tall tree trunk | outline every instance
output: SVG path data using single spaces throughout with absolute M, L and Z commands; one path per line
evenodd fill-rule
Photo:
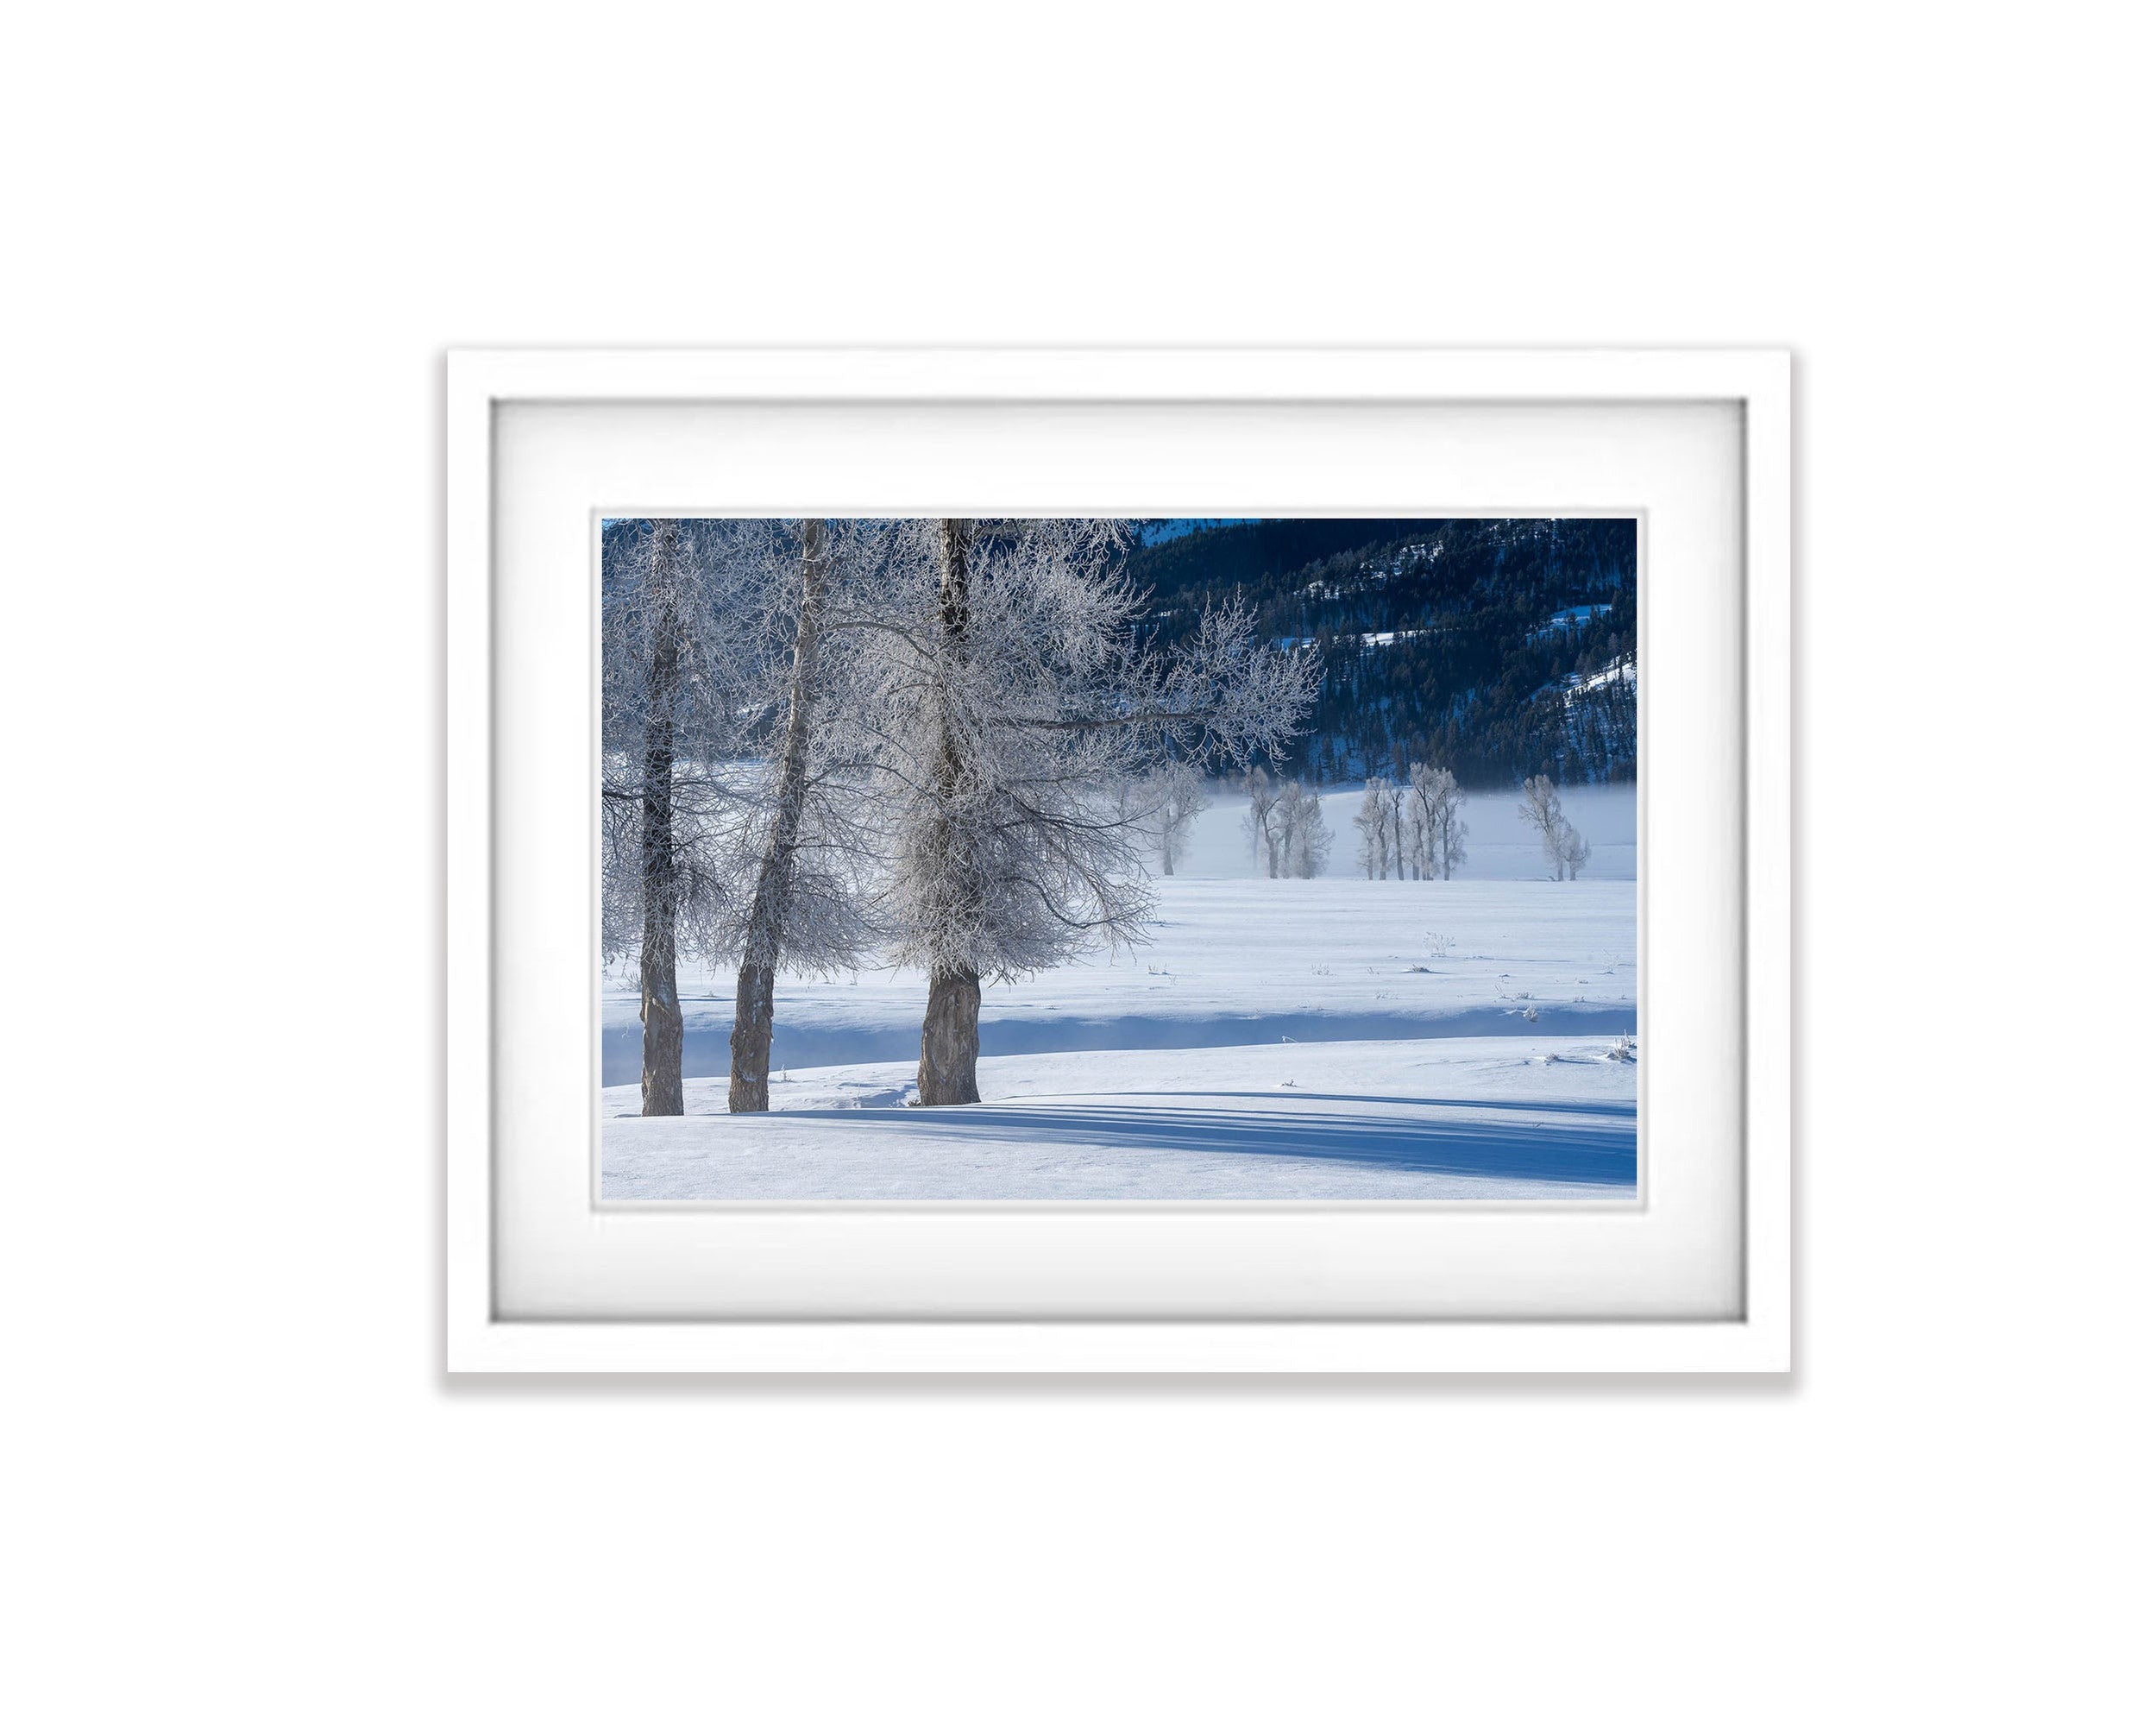
M 821 520 L 805 520 L 801 533 L 801 586 L 787 726 L 780 758 L 772 823 L 754 891 L 738 979 L 734 1022 L 731 1039 L 730 1112 L 764 1111 L 769 1110 L 769 1072 L 776 973 L 793 891 L 795 853 L 806 795 L 809 733 L 822 626 L 827 578 L 825 534 Z
M 929 1106 L 978 1102 L 977 1073 L 980 986 L 977 973 L 954 966 L 932 972 L 917 1080 L 921 1105 Z
M 639 953 L 640 1017 L 643 1026 L 642 1112 L 647 1116 L 678 1116 L 684 1112 L 682 1072 L 683 1028 L 676 981 L 676 919 L 680 889 L 673 822 L 674 714 L 680 683 L 681 613 L 678 524 L 662 520 L 654 524 L 652 549 L 653 628 L 642 796 L 641 880 L 644 916 Z
M 931 968 L 929 997 L 923 1023 L 917 1088 L 921 1106 L 977 1103 L 979 977 L 971 967 L 957 964 L 938 964 Z M 968 547 L 971 524 L 961 519 L 942 519 L 938 525 L 940 616 L 946 649 L 954 658 L 965 656 L 970 619 Z M 939 747 L 935 766 L 937 796 L 947 811 L 953 807 L 961 790 L 962 771 L 956 740 L 946 729 Z

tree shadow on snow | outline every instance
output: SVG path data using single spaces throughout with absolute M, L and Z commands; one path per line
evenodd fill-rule
M 1254 1092 L 1179 1092 L 1175 1094 L 1234 1100 L 1304 1101 L 1425 1108 L 1441 1108 L 1474 1111 L 1530 1112 L 1541 1115 L 1572 1115 L 1621 1117 L 1629 1122 L 1636 1120 L 1637 1105 L 1630 1100 L 1550 1102 L 1531 1099 L 1497 1099 L 1384 1095 L 1377 1097 L 1322 1092 L 1298 1087 Z
M 1493 1179 L 1562 1182 L 1595 1187 L 1630 1187 L 1636 1183 L 1636 1115 L 1630 1104 L 1558 1105 L 1477 1102 L 1420 1105 L 1462 1109 L 1461 1114 L 1405 1117 L 1325 1112 L 1068 1105 L 1036 1108 L 982 1105 L 876 1114 L 853 1111 L 789 1112 L 789 1122 L 827 1119 L 847 1130 L 922 1131 L 1085 1149 L 1285 1157 Z M 1416 1099 L 1327 1097 L 1328 1102 L 1417 1102 Z M 1531 1110 L 1537 1118 L 1504 1118 L 1508 1111 Z

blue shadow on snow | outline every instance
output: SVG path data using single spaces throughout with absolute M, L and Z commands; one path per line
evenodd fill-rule
M 1636 1108 L 1622 1102 L 1560 1105 L 1417 1099 L 1325 1097 L 1323 1101 L 1407 1102 L 1426 1109 L 1458 1109 L 1462 1113 L 1401 1118 L 1348 1114 L 1055 1104 L 1036 1108 L 984 1104 L 949 1109 L 788 1111 L 788 1123 L 827 1122 L 849 1134 L 926 1130 L 998 1141 L 1134 1151 L 1290 1157 L 1492 1179 L 1562 1182 L 1599 1189 L 1636 1185 Z M 1480 1117 L 1531 1109 L 1549 1124 Z M 1253 1092 L 1276 1103 L 1279 1092 Z
M 1473 1008 L 1440 1015 L 1291 1013 L 1201 1017 L 983 1017 L 981 1038 L 983 1057 L 1067 1052 L 1234 1047 L 1279 1042 L 1318 1042 L 1502 1036 L 1553 1037 L 1630 1035 L 1637 1031 L 1635 1008 L 1542 1004 L 1538 1022 L 1526 1022 L 1517 1008 Z M 775 1027 L 770 1059 L 773 1070 L 916 1060 L 920 1052 L 919 1024 L 881 1028 L 790 1026 L 782 1022 Z M 730 1071 L 732 1019 L 695 1014 L 684 1029 L 683 1075 L 688 1078 L 725 1076 Z M 641 1025 L 608 1026 L 602 1034 L 602 1085 L 637 1082 L 641 1070 Z

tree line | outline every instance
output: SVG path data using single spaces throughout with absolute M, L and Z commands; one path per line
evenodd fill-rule
M 1332 840 L 1317 794 L 1298 781 L 1275 781 L 1262 765 L 1253 765 L 1245 773 L 1241 785 L 1248 801 L 1242 826 L 1254 857 L 1263 856 L 1268 878 L 1311 878 L 1323 872 L 1329 856 Z
M 1369 879 L 1449 881 L 1465 861 L 1469 827 L 1462 814 L 1467 795 L 1449 767 L 1413 761 L 1403 780 L 1378 776 L 1367 780 L 1353 823 L 1357 832 L 1356 859 Z M 1260 765 L 1253 765 L 1240 781 L 1247 803 L 1241 826 L 1254 858 L 1264 860 L 1268 878 L 1312 878 L 1324 872 L 1333 841 L 1317 793 L 1296 780 L 1277 780 Z M 1544 861 L 1555 880 L 1577 880 L 1592 857 L 1591 845 L 1563 814 L 1560 791 L 1549 778 L 1538 774 L 1522 784 L 1518 815 L 1541 840 Z
M 1355 823 L 1359 834 L 1358 858 L 1369 878 L 1386 878 L 1389 869 L 1396 878 L 1449 880 L 1465 859 L 1465 843 L 1469 829 L 1461 812 L 1466 796 L 1450 770 L 1417 761 L 1411 765 L 1405 782 L 1378 777 L 1367 781 Z
M 780 967 L 826 974 L 873 960 L 921 967 L 929 978 L 916 1086 L 924 1106 L 977 1101 L 980 985 L 1064 964 L 1091 946 L 1133 941 L 1152 905 L 1146 856 L 1171 873 L 1204 798 L 1203 774 L 1277 764 L 1298 735 L 1317 694 L 1317 653 L 1265 639 L 1247 606 L 1209 600 L 1169 641 L 1142 627 L 1144 599 L 1126 567 L 1128 526 L 1110 520 L 614 520 L 601 527 L 602 943 L 609 959 L 636 954 L 643 1033 L 642 1111 L 657 1116 L 683 1111 L 678 966 L 684 952 L 738 966 L 728 1099 L 734 1112 L 767 1110 L 776 978 Z

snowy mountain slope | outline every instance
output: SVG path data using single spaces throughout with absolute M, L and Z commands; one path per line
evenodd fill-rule
M 1266 639 L 1317 647 L 1324 675 L 1316 711 L 1288 765 L 1297 776 L 1334 782 L 1380 771 L 1400 775 L 1411 759 L 1446 765 L 1468 786 L 1511 785 L 1537 771 L 1568 784 L 1629 780 L 1637 763 L 1636 715 L 1629 683 L 1595 687 L 1591 716 L 1562 697 L 1563 681 L 1637 652 L 1637 532 L 1629 519 L 1275 520 L 1213 528 L 1142 548 L 1129 558 L 1132 580 L 1153 596 L 1149 626 L 1161 645 L 1171 645 L 1208 604 L 1235 603 L 1251 608 Z
M 1600 618 L 1607 616 L 1613 608 L 1610 603 L 1594 603 L 1572 606 L 1563 608 L 1537 626 L 1530 639 L 1539 640 L 1566 633 L 1582 630 Z
M 1568 707 L 1573 705 L 1579 697 L 1622 683 L 1628 689 L 1636 685 L 1637 678 L 1637 663 L 1628 656 L 1610 660 L 1592 671 L 1577 671 L 1567 674 L 1559 683 L 1548 686 L 1560 694 Z

